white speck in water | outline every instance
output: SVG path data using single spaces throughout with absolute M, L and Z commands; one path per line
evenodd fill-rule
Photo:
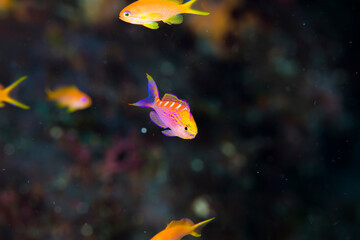
M 146 132 L 147 134 L 147 129 L 145 128 L 141 128 L 141 133 L 145 134 Z
M 229 157 L 234 155 L 236 152 L 236 148 L 233 143 L 229 142 L 224 142 L 221 146 L 221 150 L 225 156 Z
M 203 197 L 199 197 L 195 199 L 192 205 L 193 210 L 197 216 L 204 218 L 208 217 L 210 213 L 210 209 L 208 201 Z
M 93 234 L 93 230 L 92 226 L 86 223 L 82 226 L 81 230 L 81 234 L 84 236 L 91 236 Z
M 50 134 L 52 138 L 57 139 L 61 138 L 63 134 L 63 130 L 59 127 L 55 126 L 56 127 L 52 127 L 50 130 Z
M 29 184 L 30 182 L 30 180 L 27 180 L 26 183 Z
M 146 232 L 148 231 L 144 231 L 144 234 L 148 233 Z
M 4 152 L 6 155 L 10 155 L 14 154 L 15 150 L 15 146 L 12 144 L 9 143 L 5 145 L 4 148 Z
M 261 171 L 257 171 L 257 174 L 261 173 L 259 172 Z
M 307 26 L 307 24 L 308 23 L 304 22 L 302 24 L 303 27 Z
M 3 167 L 2 171 L 6 171 L 5 167 L 4 169 Z

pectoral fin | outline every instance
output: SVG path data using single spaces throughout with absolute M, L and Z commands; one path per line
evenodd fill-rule
M 154 124 L 155 123 L 158 126 L 162 128 L 167 128 L 167 127 L 160 118 L 158 114 L 154 111 L 151 111 L 150 114 L 150 118 Z
M 159 27 L 158 23 L 156 22 L 150 22 L 152 23 L 147 23 L 142 25 L 144 26 L 151 29 L 158 29 Z
M 169 129 L 167 130 L 162 131 L 163 134 L 169 137 L 176 137 L 175 133 L 171 130 Z
M 162 21 L 170 25 L 173 24 L 181 24 L 183 21 L 183 16 L 181 14 L 177 14 L 179 15 L 176 15 L 167 19 L 166 19 Z
M 73 113 L 73 112 L 77 111 L 77 109 L 73 107 L 69 107 L 67 110 L 68 113 Z

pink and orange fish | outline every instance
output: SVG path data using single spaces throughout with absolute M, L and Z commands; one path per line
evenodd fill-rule
M 75 111 L 87 108 L 91 106 L 92 102 L 91 98 L 88 95 L 81 91 L 75 86 L 66 86 L 57 89 L 54 91 L 49 90 L 51 89 L 46 89 L 46 93 L 48 98 L 48 100 L 57 102 L 57 106 L 63 108 L 67 107 L 68 108 L 67 112 L 71 113 Z
M 190 234 L 191 235 L 196 237 L 200 237 L 201 235 L 201 231 L 204 226 L 214 219 L 215 218 L 212 218 L 196 224 L 195 224 L 189 219 L 185 218 L 178 221 L 173 221 L 169 223 L 165 229 L 154 236 L 151 240 L 178 240 L 185 236 Z
M 153 108 L 151 109 L 155 110 L 150 112 L 150 118 L 155 124 L 164 129 L 170 128 L 162 131 L 163 134 L 170 137 L 174 137 L 176 136 L 185 139 L 194 139 L 198 132 L 197 126 L 191 113 L 189 105 L 186 101 L 179 99 L 173 94 L 166 93 L 160 101 L 158 90 L 155 82 L 150 75 L 146 74 L 148 81 L 148 90 L 149 96 L 145 99 L 139 101 L 133 104 L 129 104 L 135 106 Z
M 142 25 L 148 28 L 153 29 L 159 29 L 158 21 L 162 21 L 168 24 L 179 24 L 183 22 L 183 17 L 181 14 L 185 13 L 201 15 L 208 15 L 209 13 L 207 12 L 191 9 L 191 6 L 198 0 L 191 0 L 183 5 L 183 0 L 139 0 L 124 8 L 119 14 L 119 18 L 124 21 L 133 24 Z
M 0 84 L 0 107 L 4 107 L 5 106 L 4 102 L 6 102 L 12 105 L 19 107 L 23 109 L 29 109 L 30 107 L 14 99 L 9 96 L 10 92 L 19 84 L 27 78 L 27 76 L 24 76 L 20 78 L 19 79 L 9 86 L 5 88 Z

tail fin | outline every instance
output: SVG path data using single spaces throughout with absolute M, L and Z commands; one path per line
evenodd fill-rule
M 216 217 L 209 219 L 196 224 L 195 226 L 194 224 L 193 231 L 189 234 L 196 237 L 200 237 L 201 236 L 201 232 L 203 228 L 204 227 L 211 221 L 214 219 L 215 219 L 215 218 Z
M 24 76 L 20 78 L 12 84 L 3 90 L 6 95 L 7 95 L 3 101 L 4 101 L 15 106 L 19 107 L 23 109 L 29 109 L 30 107 L 8 96 L 9 93 L 18 85 L 28 77 L 26 76 Z
M 3 90 L 5 92 L 3 93 L 8 93 L 10 92 L 18 85 L 28 77 L 26 76 L 24 76 L 20 78 L 13 83 L 9 86 L 7 87 Z
M 148 81 L 148 97 L 135 103 L 131 104 L 128 105 L 130 105 L 142 107 L 147 107 L 152 108 L 155 101 L 158 97 L 159 95 L 157 87 L 155 82 L 151 76 L 146 73 Z
M 199 15 L 208 15 L 211 13 L 207 12 L 193 9 L 191 9 L 191 6 L 198 0 L 190 0 L 190 1 L 184 4 L 183 4 L 185 11 L 184 9 L 184 13 L 194 14 Z
M 52 100 L 52 96 L 53 92 L 48 88 L 47 89 L 46 87 L 45 92 L 47 96 L 47 100 Z

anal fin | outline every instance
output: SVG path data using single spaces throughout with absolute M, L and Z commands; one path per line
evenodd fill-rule
M 181 14 L 177 14 L 179 15 L 176 15 L 162 21 L 170 25 L 173 24 L 181 24 L 183 21 L 183 16 Z
M 170 129 L 162 131 L 163 134 L 169 137 L 175 137 L 178 135 L 174 135 L 176 134 L 171 130 Z
M 158 23 L 156 22 L 152 22 L 150 23 L 146 23 L 142 25 L 144 26 L 151 29 L 158 29 L 159 27 Z

